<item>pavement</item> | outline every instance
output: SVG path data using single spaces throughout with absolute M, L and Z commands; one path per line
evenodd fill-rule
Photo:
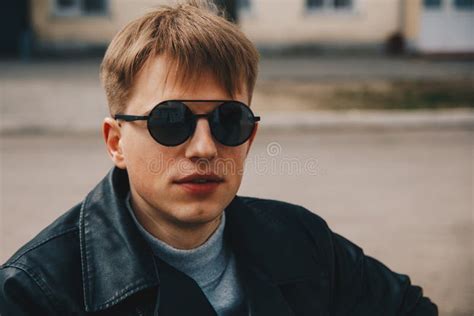
M 422 286 L 426 295 L 438 304 L 442 316 L 470 316 L 474 314 L 472 273 L 474 249 L 473 244 L 473 225 L 474 131 L 464 128 L 434 130 L 385 130 L 376 132 L 364 130 L 284 131 L 260 130 L 247 160 L 246 170 L 239 194 L 282 200 L 301 205 L 323 217 L 332 229 L 362 247 L 367 255 L 375 257 L 394 271 L 410 275 L 413 283 Z M 107 172 L 112 165 L 107 155 L 101 136 L 97 134 L 49 135 L 16 134 L 0 136 L 1 169 L 0 240 L 0 263 L 62 213 L 80 201 Z

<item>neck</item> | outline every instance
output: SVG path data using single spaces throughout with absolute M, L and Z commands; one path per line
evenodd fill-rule
M 150 234 L 174 248 L 186 250 L 196 248 L 205 243 L 218 227 L 221 221 L 222 214 L 216 218 L 208 222 L 190 223 L 182 223 L 175 219 L 164 216 L 158 211 L 149 206 L 142 203 L 140 199 L 135 198 L 132 191 L 130 202 L 135 215 L 138 221 Z

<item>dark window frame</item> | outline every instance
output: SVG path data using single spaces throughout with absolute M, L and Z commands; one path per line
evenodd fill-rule
M 444 2 L 443 4 L 443 0 L 423 0 L 423 7 L 424 9 L 433 10 L 439 9 L 443 8 Z
M 96 10 L 87 10 L 86 5 L 87 7 L 87 1 L 91 0 L 71 0 L 72 5 L 70 9 L 61 7 L 61 0 L 53 0 L 53 15 L 61 17 L 72 17 L 105 16 L 109 15 L 110 4 L 110 0 L 92 0 L 96 2 L 101 1 L 101 5 L 102 9 Z
M 342 0 L 306 0 L 305 2 L 305 6 L 306 10 L 311 11 L 333 11 L 337 12 L 342 11 L 351 11 L 355 8 L 354 2 L 357 0 L 343 0 L 343 2 L 348 2 L 348 4 L 344 5 L 339 5 L 339 7 L 337 2 Z

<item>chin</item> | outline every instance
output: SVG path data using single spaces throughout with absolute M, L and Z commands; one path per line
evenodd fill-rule
M 188 208 L 184 211 L 180 211 L 179 214 L 174 214 L 174 219 L 182 225 L 198 225 L 208 223 L 214 220 L 221 215 L 224 210 L 224 207 L 216 207 L 216 206 L 204 208 L 202 204 L 201 206 Z

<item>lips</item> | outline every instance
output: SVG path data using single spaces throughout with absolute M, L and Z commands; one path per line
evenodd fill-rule
M 223 178 L 220 177 L 215 174 L 201 174 L 195 173 L 181 178 L 175 181 L 175 183 L 181 184 L 186 183 L 201 184 L 208 183 L 216 183 L 223 182 Z
M 214 174 L 199 174 L 195 173 L 184 177 L 179 179 L 174 182 L 176 184 L 188 194 L 199 195 L 204 195 L 209 194 L 215 191 L 224 180 L 220 177 Z

